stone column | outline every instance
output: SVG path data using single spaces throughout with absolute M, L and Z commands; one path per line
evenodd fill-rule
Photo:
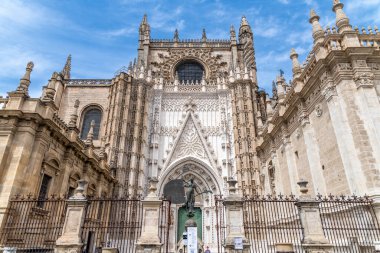
M 83 244 L 81 236 L 81 232 L 84 221 L 85 215 L 85 210 L 87 203 L 87 201 L 84 194 L 87 183 L 85 180 L 79 180 L 78 185 L 73 196 L 68 200 L 68 204 L 66 212 L 66 216 L 63 228 L 63 232 L 61 236 L 57 239 L 56 244 L 55 253 L 64 253 L 68 252 L 73 253 L 81 253 Z
M 225 252 L 228 253 L 239 252 L 248 253 L 250 245 L 248 240 L 245 236 L 243 221 L 243 199 L 241 195 L 237 193 L 237 190 L 235 186 L 237 182 L 235 179 L 231 179 L 228 181 L 229 187 L 229 196 L 224 199 L 224 203 L 226 214 L 226 232 L 227 236 L 224 244 Z M 235 238 L 241 237 L 243 241 L 243 250 L 235 250 Z
M 300 188 L 301 195 L 299 200 L 296 205 L 298 206 L 301 223 L 304 229 L 304 237 L 302 243 L 302 247 L 305 249 L 306 253 L 316 253 L 333 252 L 332 249 L 333 245 L 329 243 L 328 239 L 324 236 L 321 219 L 320 218 L 319 201 L 315 200 L 308 194 L 307 181 L 301 180 L 298 184 Z
M 161 249 L 162 244 L 159 237 L 159 213 L 162 202 L 157 196 L 156 191 L 157 190 L 156 185 L 158 181 L 156 178 L 150 179 L 150 184 L 149 193 L 147 197 L 142 201 L 143 205 L 143 213 L 142 232 L 140 237 L 137 242 L 136 249 L 137 253 L 143 253 L 147 251 L 154 253 L 159 253 Z

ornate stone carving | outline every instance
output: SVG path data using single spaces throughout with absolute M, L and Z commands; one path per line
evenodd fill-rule
M 176 148 L 172 158 L 174 160 L 178 158 L 190 155 L 201 158 L 205 158 L 206 156 L 204 148 L 202 144 L 201 139 L 192 120 L 188 120 L 180 138 L 175 148 Z
M 195 110 L 198 111 L 217 111 L 219 107 L 218 100 L 219 99 L 212 97 L 208 97 L 210 98 L 193 98 L 193 102 L 196 106 Z M 162 101 L 162 110 L 165 111 L 183 111 L 186 103 L 188 99 L 184 98 L 164 98 Z
M 332 97 L 337 95 L 336 91 L 336 87 L 333 85 L 331 84 L 327 86 L 322 90 L 322 95 L 325 97 L 326 101 L 330 101 L 330 100 Z
M 368 65 L 371 69 L 376 71 L 380 70 L 380 65 L 377 63 L 368 63 Z
M 219 72 L 227 73 L 227 69 L 228 65 L 226 61 L 222 61 L 222 55 L 213 55 L 211 48 L 190 48 L 186 49 L 180 48 L 172 48 L 167 50 L 167 52 L 159 53 L 156 61 L 151 63 L 152 67 L 152 71 L 154 75 L 161 73 L 163 78 L 167 80 L 170 80 L 172 76 L 172 72 L 174 65 L 182 59 L 197 59 L 204 63 L 207 63 L 208 75 L 208 79 L 216 79 Z
M 111 85 L 112 81 L 111 79 L 72 79 L 68 81 L 67 84 L 68 85 L 77 86 L 75 85 L 81 86 L 85 86 L 89 85 L 90 86 L 94 86 Z
M 374 74 L 369 72 L 358 72 L 360 73 L 355 73 L 353 80 L 355 81 L 357 88 L 362 87 L 372 87 L 374 84 Z
M 160 134 L 164 136 L 175 136 L 179 130 L 179 128 L 177 127 L 166 127 L 162 126 L 161 129 Z
M 352 65 L 349 63 L 338 63 L 335 68 L 335 72 L 344 71 L 348 71 L 352 70 Z
M 317 117 L 321 117 L 323 113 L 322 106 L 323 105 L 319 104 L 315 106 L 315 112 Z

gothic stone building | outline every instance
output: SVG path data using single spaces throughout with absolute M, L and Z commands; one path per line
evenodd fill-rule
M 377 194 L 380 189 L 380 33 L 377 27 L 360 30 L 353 28 L 343 10 L 343 4 L 335 0 L 333 8 L 336 15 L 336 27 L 322 29 L 318 15 L 312 10 L 310 14 L 314 44 L 305 62 L 301 64 L 295 51 L 291 50 L 290 56 L 293 68 L 293 79 L 288 84 L 281 74 L 273 85 L 272 97 L 260 89 L 257 81 L 253 31 L 244 16 L 238 31 L 231 27 L 229 40 L 209 40 L 204 31 L 201 39 L 180 39 L 177 30 L 173 39 L 151 39 L 149 21 L 144 17 L 139 28 L 138 51 L 137 60 L 127 68 L 120 70 L 111 80 L 70 79 L 71 56 L 61 72 L 54 72 L 40 98 L 29 98 L 28 91 L 33 64 L 29 63 L 17 89 L 1 100 L 3 107 L 0 112 L 0 206 L 3 211 L 12 195 L 31 193 L 41 197 L 51 194 L 71 194 L 79 178 L 89 182 L 88 194 L 96 196 L 130 196 L 145 195 L 149 179 L 158 179 L 157 194 L 162 197 L 165 185 L 172 180 L 193 178 L 198 189 L 213 191 L 196 197 L 197 218 L 202 230 L 202 241 L 212 248 L 216 247 L 214 195 L 228 195 L 227 179 L 237 179 L 239 192 L 245 195 L 298 193 L 297 180 L 306 179 L 313 194 Z M 170 247 L 174 249 L 181 233 L 176 226 L 183 217 L 180 205 L 172 205 L 173 214 Z

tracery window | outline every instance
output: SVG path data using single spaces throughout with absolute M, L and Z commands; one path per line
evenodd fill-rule
M 181 83 L 183 82 L 186 83 L 191 83 L 195 84 L 196 82 L 200 83 L 204 74 L 204 69 L 202 65 L 195 61 L 186 61 L 182 63 L 176 68 L 176 73 L 178 74 L 178 78 Z
M 82 122 L 81 137 L 81 139 L 86 139 L 89 131 L 92 120 L 96 121 L 95 122 L 95 125 L 93 130 L 94 132 L 94 138 L 92 139 L 97 140 L 99 137 L 100 123 L 101 121 L 102 113 L 100 109 L 98 108 L 89 108 L 84 114 Z

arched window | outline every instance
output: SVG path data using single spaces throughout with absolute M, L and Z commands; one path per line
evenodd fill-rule
M 204 69 L 202 65 L 195 61 L 186 61 L 182 63 L 177 66 L 176 71 L 178 75 L 178 78 L 181 83 L 184 82 L 186 83 L 188 81 L 190 84 L 191 82 L 196 83 L 197 80 L 199 84 L 201 82 L 204 73 Z
M 82 122 L 81 137 L 81 139 L 86 139 L 89 131 L 92 120 L 96 121 L 95 122 L 94 131 L 94 135 L 93 139 L 96 140 L 99 138 L 99 133 L 100 125 L 102 114 L 101 110 L 98 108 L 91 108 L 86 111 L 85 111 Z

